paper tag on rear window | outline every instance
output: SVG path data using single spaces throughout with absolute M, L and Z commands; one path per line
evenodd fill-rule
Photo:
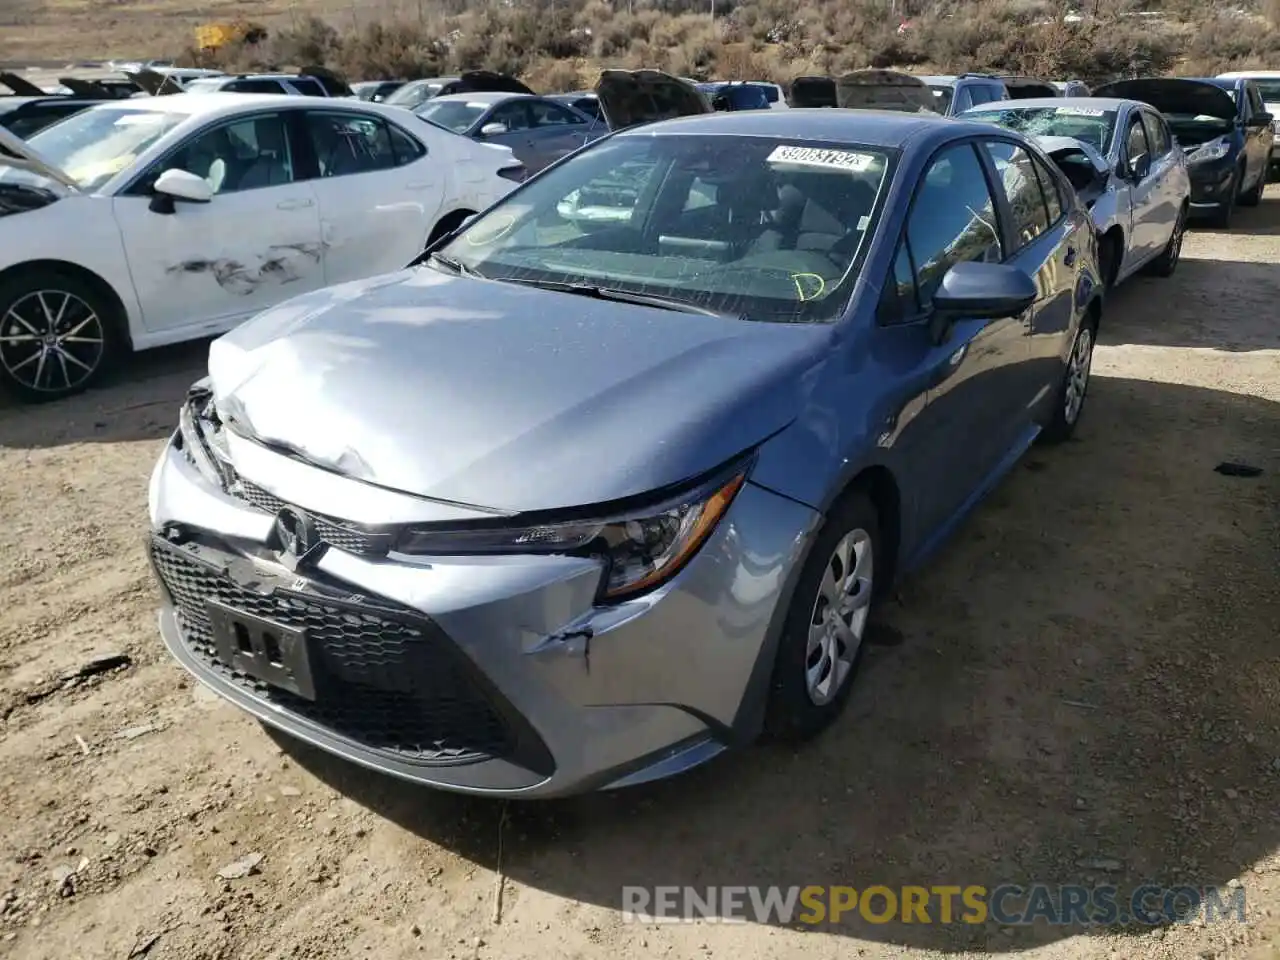
M 1067 107 L 1060 107 L 1055 112 L 1060 115 L 1071 116 L 1096 117 L 1103 117 L 1106 111 L 1095 108 Z
M 868 154 L 849 151 L 784 145 L 776 147 L 766 160 L 770 163 L 788 163 L 858 172 L 866 171 L 873 164 L 875 157 Z

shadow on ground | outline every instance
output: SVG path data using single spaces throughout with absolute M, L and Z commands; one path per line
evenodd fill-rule
M 1226 231 L 1219 230 L 1203 222 L 1191 222 L 1190 227 L 1194 233 L 1216 233 L 1223 236 L 1267 236 L 1280 234 L 1280 185 L 1272 182 L 1258 207 L 1236 207 L 1231 228 Z
M 157 439 L 167 436 L 176 427 L 178 407 L 189 385 L 205 373 L 209 342 L 208 338 L 135 354 L 104 385 L 68 399 L 44 404 L 22 405 L 0 396 L 0 447 L 41 448 L 88 442 L 122 442 Z
M 1280 615 L 1280 553 L 1275 506 L 1280 485 L 1275 439 L 1280 433 L 1280 404 L 1235 394 L 1138 380 L 1096 378 L 1078 440 L 1055 450 L 1035 450 L 926 571 L 906 584 L 885 617 L 907 637 L 900 648 L 872 648 L 850 707 L 835 728 L 801 750 L 757 746 L 676 780 L 613 794 L 507 805 L 502 867 L 513 883 L 617 910 L 623 885 L 883 885 L 1116 884 L 1121 903 L 1139 883 L 1221 885 L 1280 845 L 1274 798 L 1280 783 L 1280 667 L 1273 636 Z M 298 762 L 378 814 L 489 869 L 495 866 L 503 804 L 443 794 L 375 776 L 282 739 Z M 917 948 L 1012 952 L 1078 934 L 1080 929 L 1046 926 L 871 924 L 852 914 L 825 932 Z M 1253 480 L 1225 478 L 1212 470 L 1219 460 L 1246 456 L 1268 469 Z M 1137 934 L 1139 928 L 1114 925 L 1105 932 Z

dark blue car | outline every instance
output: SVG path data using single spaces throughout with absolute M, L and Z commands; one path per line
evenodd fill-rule
M 1161 112 L 1186 157 L 1192 186 L 1190 209 L 1192 215 L 1210 219 L 1215 225 L 1224 229 L 1230 226 L 1236 206 L 1257 206 L 1267 183 L 1273 139 L 1272 119 L 1254 81 L 1244 78 L 1145 78 L 1112 82 L 1095 89 L 1094 96 L 1123 98 L 1145 102 Z

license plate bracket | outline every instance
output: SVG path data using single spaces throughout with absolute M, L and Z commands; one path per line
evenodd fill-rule
M 268 684 L 312 701 L 317 700 L 306 631 L 238 610 L 214 600 L 208 600 L 206 606 L 218 657 L 233 669 Z

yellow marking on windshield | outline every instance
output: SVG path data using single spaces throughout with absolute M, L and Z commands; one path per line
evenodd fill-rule
M 798 299 L 802 302 L 814 299 L 822 295 L 825 290 L 826 282 L 820 275 L 812 273 L 798 273 L 790 275 L 797 290 Z M 810 293 L 806 293 L 802 279 L 808 279 L 817 282 L 817 289 Z

